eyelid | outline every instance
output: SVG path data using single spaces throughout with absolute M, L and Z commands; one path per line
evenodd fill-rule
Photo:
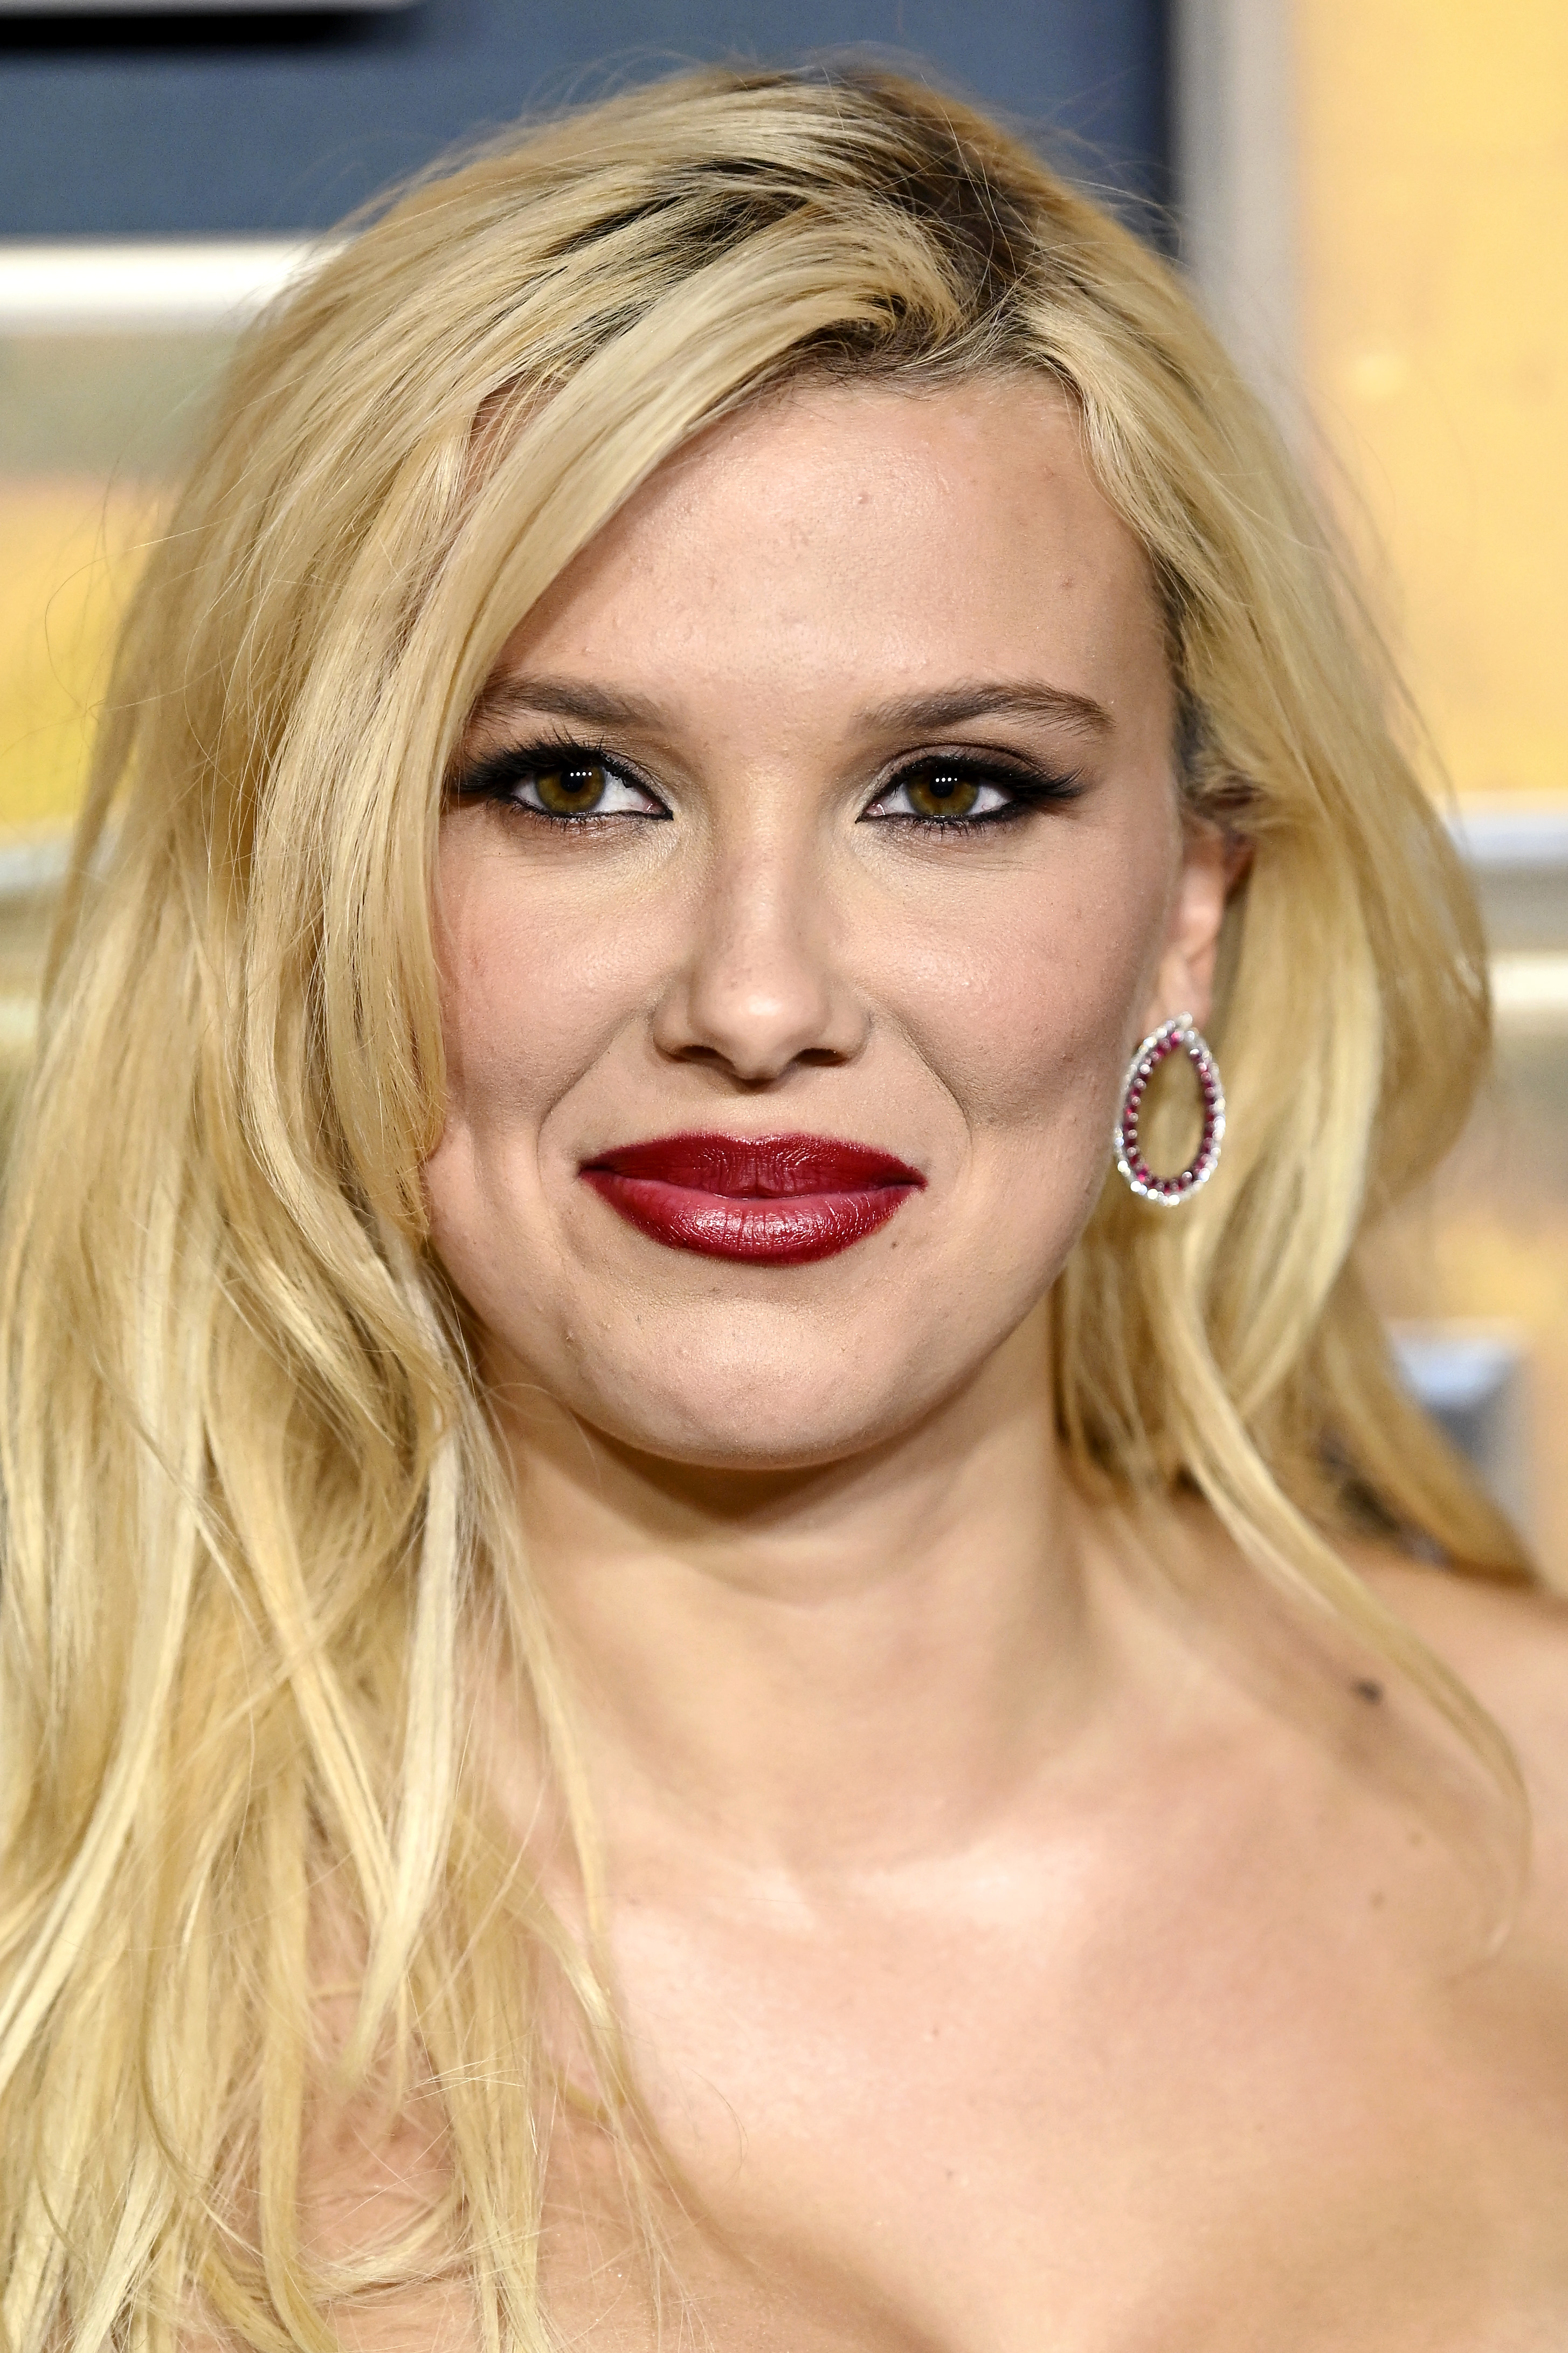
M 565 824 L 592 822 L 595 811 L 570 815 L 540 809 L 510 796 L 529 776 L 555 765 L 595 765 L 651 801 L 663 819 L 674 816 L 666 795 L 643 774 L 638 765 L 600 742 L 556 733 L 497 748 L 458 770 L 449 788 L 454 798 L 492 798 Z M 904 754 L 883 777 L 860 813 L 868 818 L 879 804 L 914 780 L 922 770 L 943 766 L 1009 796 L 1017 810 L 1042 805 L 1060 806 L 1079 798 L 1086 786 L 1076 770 L 1056 770 L 1006 747 L 973 746 L 936 747 Z M 912 816 L 909 821 L 927 825 L 984 825 L 1003 817 L 1004 810 L 992 810 L 978 817 L 938 818 Z M 607 811 L 599 815 L 650 815 L 654 812 Z
M 863 818 L 927 768 L 948 768 L 976 783 L 1010 793 L 1017 805 L 1064 805 L 1079 798 L 1088 786 L 1077 767 L 1056 768 L 1000 746 L 954 748 L 938 747 L 901 756 L 871 795 L 861 812 Z M 929 824 L 984 823 L 990 820 L 953 818 L 921 820 Z
M 538 737 L 501 747 L 458 770 L 450 788 L 453 797 L 506 799 L 509 786 L 521 786 L 531 775 L 548 770 L 551 766 L 594 765 L 652 800 L 664 818 L 672 815 L 665 797 L 634 764 L 602 744 L 563 734 Z M 527 809 L 531 804 L 514 801 L 511 805 Z M 582 817 L 560 820 L 581 824 Z M 552 812 L 533 810 L 532 814 L 554 816 Z

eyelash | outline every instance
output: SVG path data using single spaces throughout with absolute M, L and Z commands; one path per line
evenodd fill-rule
M 926 754 L 903 765 L 875 797 L 870 808 L 915 785 L 921 776 L 938 776 L 983 790 L 990 789 L 1009 796 L 1004 807 L 973 816 L 900 813 L 875 821 L 902 827 L 923 837 L 934 834 L 972 838 L 1001 826 L 1019 820 L 1044 807 L 1066 806 L 1079 798 L 1085 787 L 1077 774 L 1012 765 L 1008 761 L 975 754 Z
M 628 765 L 598 742 L 563 736 L 544 737 L 490 755 L 459 774 L 453 789 L 455 798 L 489 801 L 547 825 L 578 831 L 613 821 L 613 815 L 560 814 L 533 807 L 514 797 L 518 787 L 542 774 L 598 768 L 658 800 L 659 797 Z M 668 818 L 666 810 L 656 822 Z
M 1013 766 L 1008 761 L 973 754 L 927 754 L 906 763 L 882 787 L 862 815 L 862 820 L 900 826 L 921 835 L 974 837 L 997 826 L 1017 821 L 1042 807 L 1065 806 L 1079 798 L 1085 787 L 1077 774 Z M 552 735 L 490 755 L 459 776 L 453 790 L 457 798 L 494 802 L 538 823 L 577 833 L 614 822 L 617 816 L 637 814 L 658 823 L 669 819 L 667 808 L 655 819 L 652 812 L 563 813 L 541 808 L 515 798 L 518 787 L 542 774 L 596 768 L 658 801 L 659 796 L 603 743 Z M 981 790 L 989 788 L 1010 796 L 1005 807 L 976 816 L 898 814 L 871 820 L 871 809 L 934 772 Z

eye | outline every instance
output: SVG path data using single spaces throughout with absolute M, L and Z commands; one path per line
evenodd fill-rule
M 936 762 L 908 774 L 873 807 L 877 815 L 911 816 L 930 819 L 963 819 L 989 813 L 1006 805 L 1006 797 L 998 788 L 953 765 Z
M 537 807 L 552 817 L 566 817 L 647 812 L 657 807 L 649 795 L 599 760 L 563 762 L 560 765 L 538 766 L 519 781 L 515 796 L 524 806 Z
M 914 820 L 937 824 L 961 824 L 991 821 L 1024 815 L 1027 807 L 1045 797 L 1059 797 L 1060 792 L 1042 790 L 1042 781 L 1028 776 L 997 777 L 997 773 L 975 763 L 935 756 L 906 769 L 863 813 L 868 819 Z
M 669 813 L 653 794 L 596 751 L 578 746 L 538 745 L 505 751 L 485 759 L 461 777 L 457 788 L 460 797 L 488 799 L 556 821 L 627 816 L 665 818 Z

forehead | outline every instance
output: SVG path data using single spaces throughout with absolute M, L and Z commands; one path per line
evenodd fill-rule
M 1076 417 L 1066 398 L 1043 379 L 1003 375 L 924 392 L 815 384 L 772 397 L 708 429 L 660 467 L 572 564 L 508 644 L 500 669 L 523 659 L 646 669 L 671 679 L 743 669 L 831 693 L 836 684 L 917 688 L 954 673 L 977 676 L 1045 666 L 1059 684 L 1115 706 L 1137 681 L 1164 680 L 1164 635 L 1145 554 L 1089 475 Z

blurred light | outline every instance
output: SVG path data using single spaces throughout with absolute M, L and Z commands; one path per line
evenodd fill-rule
M 68 864 L 68 840 L 66 837 L 54 833 L 0 843 L 0 903 L 57 888 L 64 881 Z
M 1452 820 L 1453 836 L 1468 863 L 1480 873 L 1520 871 L 1538 873 L 1546 869 L 1562 868 L 1568 876 L 1568 802 L 1500 802 L 1493 806 L 1473 799 L 1464 804 Z
M 1345 364 L 1344 378 L 1348 391 L 1363 400 L 1379 402 L 1394 398 L 1405 388 L 1410 377 L 1410 364 L 1405 353 L 1391 350 L 1374 350 L 1359 354 Z
M 238 323 L 336 248 L 324 240 L 206 239 L 185 241 L 0 241 L 0 334 L 147 330 L 198 330 Z
M 1525 1346 L 1522 1334 L 1510 1324 L 1454 1319 L 1395 1323 L 1389 1331 L 1396 1364 L 1408 1390 L 1473 1463 L 1497 1499 L 1522 1528 L 1530 1520 L 1524 1390 Z
M 1489 959 L 1489 970 L 1494 1013 L 1500 1029 L 1511 1031 L 1555 1032 L 1568 1029 L 1568 952 L 1501 953 Z

